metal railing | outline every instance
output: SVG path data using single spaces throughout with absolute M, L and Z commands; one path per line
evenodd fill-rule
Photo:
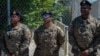
M 62 49 L 64 52 L 64 56 L 68 56 L 68 43 L 69 45 L 68 38 L 68 26 L 67 26 L 61 22 L 59 21 L 55 21 L 56 26 L 57 25 L 64 31 L 65 35 L 65 42 L 64 43 L 60 49 L 59 53 L 61 53 L 59 55 L 62 56 L 61 54 L 62 53 L 61 50 Z

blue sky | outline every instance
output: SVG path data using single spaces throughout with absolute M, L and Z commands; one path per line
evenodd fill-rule
M 90 1 L 92 3 L 98 0 L 87 0 Z

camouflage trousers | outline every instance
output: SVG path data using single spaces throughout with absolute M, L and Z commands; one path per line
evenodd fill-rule
M 73 56 L 81 56 L 77 53 L 74 53 Z M 95 54 L 91 54 L 88 56 L 98 56 Z
M 29 56 L 29 55 L 25 53 L 26 54 L 16 55 L 17 56 Z M 4 56 L 13 56 L 8 54 L 7 54 Z
M 94 52 L 89 53 L 89 56 L 97 56 L 97 50 L 92 51 Z M 79 52 L 75 52 L 74 51 L 73 56 L 80 56 Z
M 48 51 L 44 51 L 42 50 L 36 49 L 34 55 L 35 56 L 59 56 L 58 53 L 59 55 L 58 51 L 53 52 L 53 54 L 50 54 L 52 53 Z
M 16 55 L 19 56 L 29 56 L 29 50 L 25 50 L 23 53 Z M 2 51 L 1 55 L 4 56 L 9 56 L 9 53 L 8 52 L 4 52 Z M 10 54 L 10 56 L 11 56 L 11 55 Z

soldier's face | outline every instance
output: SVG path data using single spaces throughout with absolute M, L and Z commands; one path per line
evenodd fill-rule
M 81 15 L 85 16 L 88 15 L 89 15 L 91 8 L 91 6 L 87 5 L 82 5 L 81 8 Z
M 17 23 L 20 19 L 20 17 L 16 15 L 12 15 L 11 18 L 11 22 L 12 24 Z
M 50 17 L 46 17 L 48 18 L 44 18 L 43 20 L 45 24 L 50 22 L 52 18 Z

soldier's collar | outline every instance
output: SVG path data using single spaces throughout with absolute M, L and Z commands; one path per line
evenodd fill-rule
M 47 29 L 48 28 L 48 29 L 52 27 L 53 25 L 52 21 L 49 27 L 47 27 L 43 24 L 43 27 Z
M 81 18 L 82 22 L 85 22 L 90 23 L 91 21 L 91 16 L 89 15 L 90 16 L 86 19 L 83 19 L 82 15 Z
M 90 14 L 89 17 L 87 20 L 89 23 L 93 22 L 93 18 L 94 19 Z
M 20 27 L 21 23 L 18 23 L 17 26 L 16 26 L 12 29 L 18 29 Z

